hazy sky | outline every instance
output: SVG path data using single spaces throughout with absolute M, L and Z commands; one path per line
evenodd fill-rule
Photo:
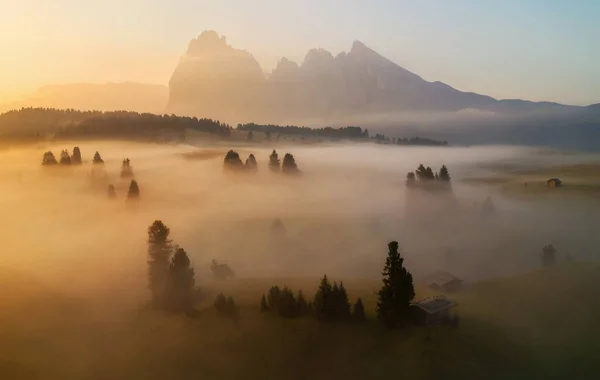
M 308 49 L 321 46 L 335 54 L 350 49 L 353 40 L 358 39 L 388 58 L 429 80 L 440 80 L 461 90 L 478 92 L 501 98 L 521 98 L 579 104 L 600 103 L 600 0 L 422 0 L 294 0 L 0 0 L 0 101 L 25 93 L 45 84 L 79 82 L 134 81 L 166 84 L 180 56 L 184 52 L 189 41 L 205 29 L 213 29 L 226 36 L 230 44 L 253 53 L 265 71 L 271 70 L 281 55 L 300 62 Z

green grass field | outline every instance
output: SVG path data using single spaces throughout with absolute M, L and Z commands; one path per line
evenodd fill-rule
M 312 294 L 319 279 L 241 279 L 205 287 L 207 301 L 200 306 L 200 316 L 195 319 L 148 310 L 137 297 L 112 293 L 92 299 L 65 296 L 41 289 L 35 284 L 10 277 L 0 277 L 3 289 L 13 289 L 0 298 L 0 379 L 372 379 L 392 377 L 414 379 L 540 379 L 562 378 L 585 379 L 600 371 L 600 328 L 595 324 L 600 316 L 600 265 L 576 263 L 511 278 L 492 280 L 469 285 L 461 292 L 450 297 L 458 301 L 462 324 L 457 328 L 436 327 L 431 330 L 431 340 L 426 339 L 427 329 L 414 327 L 395 331 L 384 330 L 374 318 L 375 292 L 379 285 L 378 281 L 368 280 L 345 281 L 351 298 L 363 297 L 370 320 L 365 323 L 322 324 L 310 318 L 287 320 L 259 312 L 258 306 L 261 294 L 274 284 L 289 286 Z M 239 326 L 217 317 L 211 304 L 214 294 L 221 291 L 235 298 L 240 310 Z M 417 298 L 431 295 L 427 290 L 419 289 Z

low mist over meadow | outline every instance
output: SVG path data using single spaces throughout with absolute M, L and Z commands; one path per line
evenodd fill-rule
M 316 276 L 331 272 L 354 277 L 378 277 L 383 261 L 381 251 L 390 239 L 399 241 L 416 276 L 440 269 L 450 269 L 468 280 L 519 273 L 538 266 L 537 250 L 550 241 L 563 250 L 582 258 L 593 258 L 596 239 L 590 231 L 598 216 L 589 205 L 598 201 L 583 196 L 558 200 L 544 197 L 523 200 L 505 194 L 492 185 L 468 180 L 496 175 L 491 165 L 513 168 L 515 162 L 539 166 L 578 161 L 586 156 L 569 156 L 530 149 L 510 147 L 476 148 L 403 148 L 360 145 L 302 146 L 284 146 L 278 151 L 281 157 L 288 151 L 294 154 L 303 176 L 287 178 L 269 172 L 267 165 L 271 147 L 240 146 L 236 149 L 243 160 L 252 152 L 258 161 L 258 174 L 238 176 L 223 172 L 223 158 L 227 150 L 226 146 L 206 147 L 152 145 L 118 142 L 79 143 L 85 163 L 80 166 L 43 168 L 39 163 L 45 150 L 73 149 L 70 143 L 2 151 L 3 204 L 6 214 L 12 216 L 2 229 L 7 255 L 4 265 L 35 276 L 69 277 L 69 282 L 98 280 L 106 285 L 106 277 L 139 279 L 139 289 L 144 290 L 145 272 L 146 228 L 157 218 L 172 228 L 173 239 L 188 251 L 196 269 L 199 283 L 208 278 L 210 261 L 215 259 L 229 263 L 240 277 L 265 276 Z M 422 163 L 436 169 L 445 163 L 452 177 L 452 192 L 457 201 L 456 209 L 444 210 L 436 205 L 436 196 L 426 193 L 410 194 L 405 187 L 405 175 Z M 121 160 L 129 158 L 142 195 L 136 205 L 125 203 L 129 179 L 120 178 Z M 107 179 L 93 180 L 91 160 L 94 151 L 99 151 L 105 161 Z M 275 218 L 281 219 L 287 231 L 285 241 L 273 241 L 269 230 Z M 482 215 L 479 209 L 489 194 L 499 211 L 494 218 Z M 110 183 L 116 187 L 117 199 L 108 199 L 106 189 Z M 457 258 L 450 260 L 444 254 L 450 249 Z

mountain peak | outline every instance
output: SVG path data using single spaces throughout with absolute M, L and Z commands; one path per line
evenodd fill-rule
M 212 30 L 205 30 L 195 39 L 191 40 L 188 46 L 187 54 L 190 56 L 198 56 L 204 53 L 208 52 L 212 52 L 231 49 L 231 47 L 227 44 L 225 36 L 220 36 L 216 31 Z
M 352 45 L 351 52 L 356 53 L 363 51 L 370 51 L 371 49 L 367 47 L 364 43 L 358 40 L 355 40 Z

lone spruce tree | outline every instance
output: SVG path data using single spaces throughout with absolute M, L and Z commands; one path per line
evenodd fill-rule
M 410 302 L 415 295 L 412 275 L 403 266 L 403 259 L 398 251 L 398 242 L 393 241 L 388 244 L 389 252 L 383 272 L 383 284 L 378 293 L 377 312 L 378 319 L 386 326 L 390 328 L 396 327 L 400 324 L 405 321 L 408 314 Z
M 276 150 L 273 150 L 269 158 L 269 169 L 273 172 L 279 172 L 281 168 L 280 167 L 280 161 L 277 154 Z
M 327 321 L 332 320 L 334 316 L 333 297 L 333 288 L 326 275 L 324 275 L 320 282 L 319 288 L 314 297 L 313 305 L 315 316 L 318 320 Z
M 169 262 L 173 249 L 172 242 L 169 238 L 170 230 L 161 220 L 155 220 L 152 225 L 148 227 L 148 264 L 149 288 L 151 292 L 153 304 L 158 307 L 164 307 L 165 295 L 169 273 Z
M 366 320 L 366 318 L 364 306 L 362 301 L 359 297 L 353 307 L 352 314 L 352 318 L 356 321 L 357 321 L 361 322 Z
M 127 195 L 127 199 L 132 200 L 130 199 L 135 199 L 139 198 L 140 192 L 139 187 L 137 181 L 133 180 L 132 179 Z
M 71 160 L 72 164 L 82 164 L 82 160 L 80 148 L 77 146 L 76 145 L 73 149 L 73 154 L 72 152 Z
M 99 152 L 97 151 L 96 151 L 93 158 L 93 164 L 104 164 L 104 160 L 101 157 Z
M 167 304 L 172 311 L 183 312 L 191 310 L 193 306 L 193 293 L 195 282 L 195 277 L 194 270 L 191 266 L 190 260 L 184 249 L 177 247 L 169 265 L 167 295 Z
M 450 182 L 451 180 L 451 176 L 450 178 L 449 172 L 446 166 L 444 165 L 443 164 L 439 172 L 439 179 L 442 181 L 446 182 Z
M 265 295 L 263 294 L 261 299 L 260 306 L 260 312 L 262 313 L 268 311 L 268 307 Z

